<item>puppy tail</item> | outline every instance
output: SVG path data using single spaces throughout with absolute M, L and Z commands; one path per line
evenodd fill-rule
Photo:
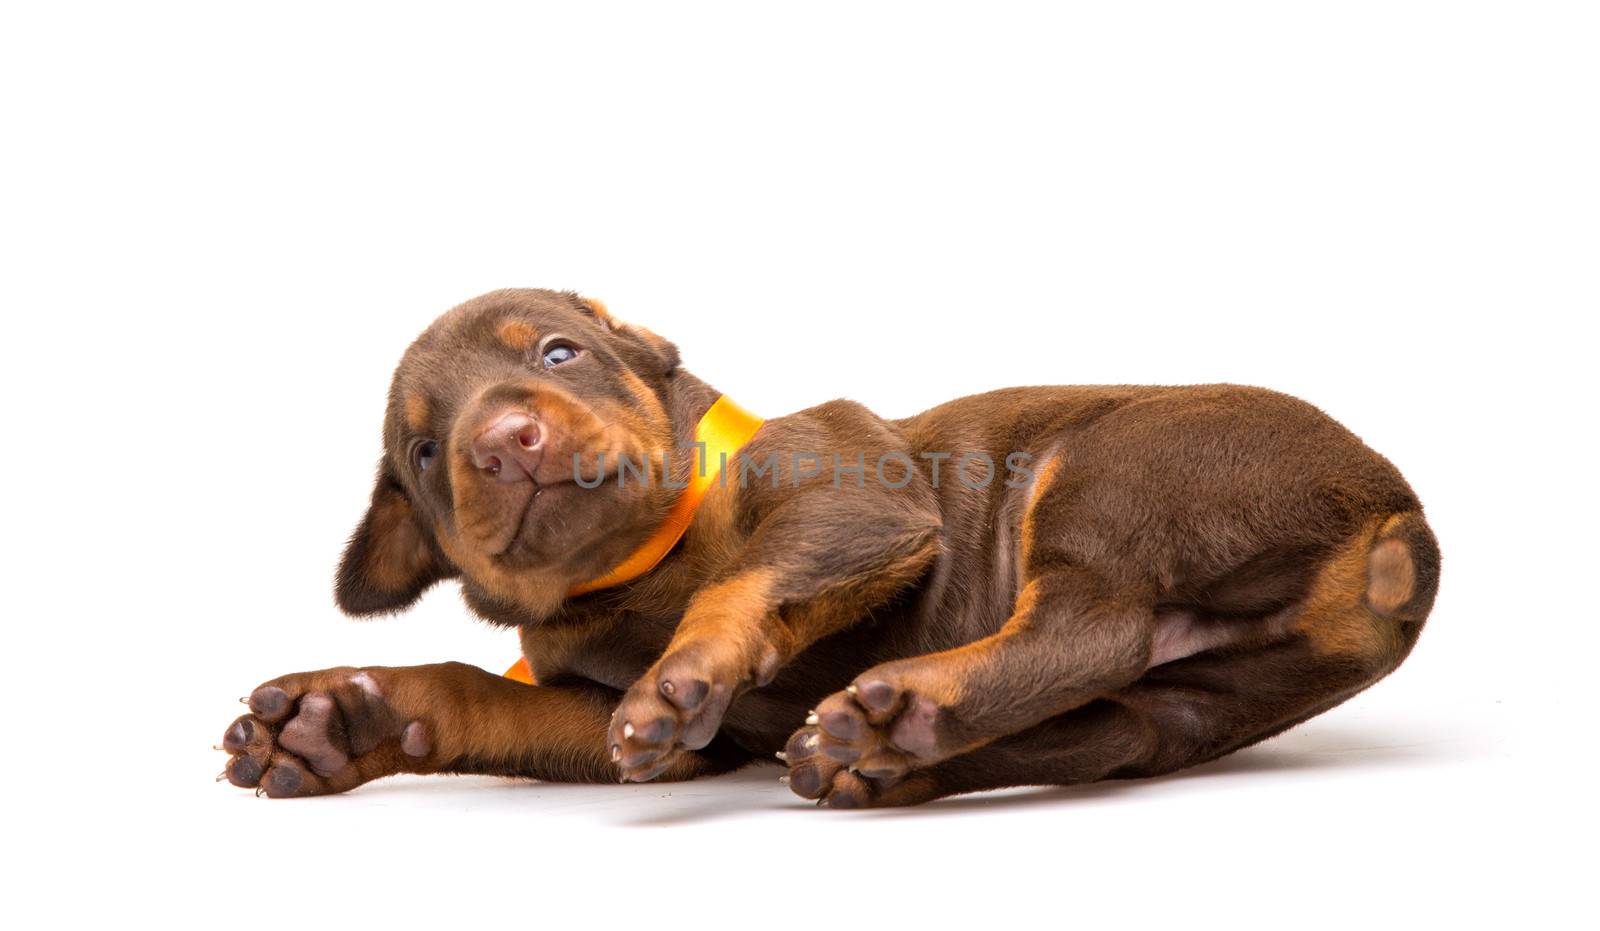
M 1368 552 L 1365 600 L 1369 610 L 1378 617 L 1416 624 L 1422 623 L 1431 611 L 1438 589 L 1441 559 L 1438 543 L 1419 510 L 1392 515 L 1378 529 Z

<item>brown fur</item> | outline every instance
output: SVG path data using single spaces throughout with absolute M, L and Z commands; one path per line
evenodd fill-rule
M 794 792 L 839 807 L 901 805 L 983 788 L 1153 775 L 1196 764 L 1265 738 L 1343 701 L 1397 667 L 1414 644 L 1437 591 L 1439 555 L 1418 501 L 1394 467 L 1314 407 L 1275 392 L 1237 386 L 1020 388 L 957 400 L 904 420 L 888 420 L 841 400 L 768 421 L 743 451 L 755 463 L 776 455 L 770 475 L 713 486 L 680 544 L 651 572 L 619 586 L 569 598 L 568 589 L 615 566 L 659 525 L 690 465 L 682 451 L 718 393 L 680 368 L 677 349 L 655 334 L 616 320 L 599 302 L 553 291 L 499 291 L 450 311 L 410 348 L 395 375 L 378 486 L 339 569 L 338 603 L 355 615 L 402 610 L 438 579 L 459 577 L 467 604 L 489 621 L 515 627 L 540 686 L 530 688 L 460 665 L 339 670 L 284 677 L 262 686 L 227 734 L 230 780 L 280 796 L 337 792 L 392 772 L 481 772 L 570 780 L 692 778 L 784 749 Z M 474 466 L 473 439 L 508 409 L 537 419 L 543 452 L 526 481 L 499 481 Z M 988 455 L 1003 478 L 1010 453 L 1026 454 L 1025 480 L 970 487 L 956 479 L 961 455 Z M 794 450 L 867 466 L 863 483 L 791 460 Z M 651 486 L 615 483 L 617 453 L 650 457 Z M 902 488 L 878 483 L 872 464 L 895 453 L 914 460 Z M 557 337 L 581 350 L 574 360 L 546 368 L 540 348 Z M 439 444 L 434 466 L 420 471 L 413 452 L 424 439 Z M 572 483 L 574 462 L 580 475 L 608 479 L 593 491 Z

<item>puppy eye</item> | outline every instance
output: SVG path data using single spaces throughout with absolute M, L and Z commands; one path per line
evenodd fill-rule
M 413 456 L 416 468 L 419 472 L 424 472 L 429 468 L 437 454 L 437 445 L 435 441 L 428 440 L 418 444 L 413 452 Z
M 577 357 L 578 351 L 575 346 L 562 342 L 554 342 L 544 349 L 542 358 L 545 367 L 552 367 L 569 361 Z

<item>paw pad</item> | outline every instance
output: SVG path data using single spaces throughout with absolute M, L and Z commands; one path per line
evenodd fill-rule
M 940 743 L 941 708 L 933 700 L 894 682 L 890 675 L 865 675 L 843 690 L 827 697 L 805 718 L 805 726 L 792 735 L 780 757 L 790 765 L 789 786 L 797 794 L 839 808 L 878 806 L 893 789 L 893 805 L 908 796 L 907 777 L 914 769 L 926 767 L 944 758 Z
M 234 785 L 276 798 L 341 792 L 376 777 L 414 767 L 433 753 L 433 739 L 424 721 L 407 720 L 386 702 L 373 673 L 345 668 L 284 677 L 257 688 L 245 701 L 251 712 L 235 720 L 226 730 L 220 747 L 232 756 L 221 776 Z
M 690 648 L 668 655 L 630 688 L 615 711 L 608 734 L 612 760 L 619 766 L 621 781 L 643 782 L 658 777 L 681 758 L 681 751 L 700 750 L 712 741 L 740 683 L 737 675 L 720 675 L 710 653 Z

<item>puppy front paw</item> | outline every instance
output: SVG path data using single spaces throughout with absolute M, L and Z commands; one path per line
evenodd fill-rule
M 733 699 L 747 685 L 769 682 L 776 659 L 761 662 L 753 670 L 734 653 L 696 642 L 670 651 L 630 688 L 613 714 L 608 733 L 610 752 L 624 782 L 645 782 L 660 776 L 686 753 L 704 748 L 716 734 Z
M 251 712 L 236 719 L 225 731 L 221 748 L 231 755 L 221 776 L 233 784 L 275 798 L 318 795 L 345 791 L 370 780 L 417 767 L 431 754 L 433 744 L 426 724 L 400 713 L 386 698 L 381 680 L 388 670 L 366 670 L 344 667 L 281 677 L 258 686 L 246 700 Z

